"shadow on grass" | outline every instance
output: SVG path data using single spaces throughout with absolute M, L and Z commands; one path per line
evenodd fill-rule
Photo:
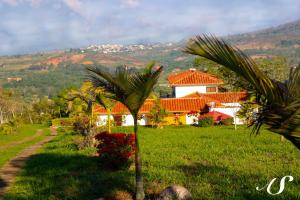
M 17 186 L 22 188 L 20 193 L 18 188 L 14 188 L 5 196 L 4 200 L 11 199 L 52 199 L 71 199 L 90 200 L 104 197 L 112 192 L 116 190 L 124 190 L 132 193 L 132 179 L 135 176 L 129 171 L 120 171 L 114 172 L 106 171 L 101 168 L 97 157 L 89 157 L 84 155 L 72 154 L 50 153 L 43 153 L 32 156 L 28 161 L 16 184 Z
M 185 175 L 187 179 L 194 177 L 194 179 L 201 179 L 199 180 L 193 180 L 192 183 L 198 182 L 199 184 L 203 183 L 210 186 L 210 192 L 209 196 L 205 197 L 193 196 L 193 199 L 224 199 L 249 200 L 272 200 L 276 199 L 293 200 L 300 199 L 299 194 L 291 193 L 286 190 L 279 195 L 273 196 L 268 194 L 266 190 L 260 191 L 256 191 L 256 186 L 262 187 L 271 181 L 266 177 L 258 175 L 258 173 L 254 175 L 244 174 L 232 171 L 225 167 L 214 165 L 207 162 L 202 162 L 200 163 L 194 163 L 190 165 L 181 165 L 176 167 L 176 170 L 182 171 Z M 273 194 L 277 192 L 280 187 L 276 183 L 272 189 Z M 187 185 L 188 189 L 190 187 Z
M 7 184 L 4 180 L 0 178 L 0 192 L 1 190 L 1 189 L 7 186 Z

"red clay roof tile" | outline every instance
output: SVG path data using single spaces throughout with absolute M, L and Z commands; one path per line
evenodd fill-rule
M 170 84 L 174 86 L 177 85 L 210 85 L 221 84 L 225 83 L 221 80 L 212 75 L 202 72 L 192 69 L 189 70 L 185 71 L 176 74 L 172 74 L 168 76 L 168 80 Z
M 203 97 L 199 98 L 169 98 L 161 99 L 161 104 L 167 111 L 168 112 L 176 112 L 183 113 L 188 112 L 195 111 L 199 112 L 206 108 L 207 106 L 211 101 L 211 99 L 206 97 Z M 112 114 L 128 114 L 129 112 L 128 110 L 122 103 L 118 102 L 112 110 Z M 154 101 L 153 99 L 147 99 L 144 104 L 141 108 L 139 112 L 140 113 L 149 113 L 153 105 Z M 101 114 L 105 114 L 106 110 L 101 106 L 97 105 L 95 109 L 95 112 Z M 217 105 L 222 105 L 217 101 L 216 101 Z
M 223 103 L 231 103 L 244 101 L 247 99 L 248 95 L 248 93 L 246 92 L 230 92 L 212 93 L 200 93 L 197 92 L 190 94 L 183 97 L 181 98 L 198 98 L 205 97 L 216 100 L 217 101 Z

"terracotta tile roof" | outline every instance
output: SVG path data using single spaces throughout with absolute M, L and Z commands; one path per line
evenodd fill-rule
M 221 102 L 222 103 L 230 103 L 246 101 L 248 97 L 248 93 L 246 92 L 224 92 L 220 93 L 208 93 L 204 94 L 204 96 L 215 99 Z
M 209 112 L 205 114 L 200 116 L 202 118 L 206 116 L 209 116 L 213 117 L 214 121 L 218 121 L 222 119 L 222 120 L 230 118 L 231 118 L 233 117 L 226 114 L 216 111 L 211 111 L 213 112 Z
M 207 85 L 217 84 L 221 84 L 225 83 L 221 80 L 212 75 L 202 72 L 192 69 L 189 70 L 175 74 L 172 74 L 168 76 L 168 80 L 171 85 Z
M 168 112 L 175 112 L 184 113 L 193 111 L 197 111 L 197 112 L 201 111 L 207 107 L 207 106 L 211 101 L 211 99 L 206 97 L 202 97 L 200 98 L 169 98 L 161 99 L 161 104 L 167 111 Z M 116 114 L 129 113 L 127 109 L 122 103 L 118 102 L 112 110 L 112 114 Z M 141 108 L 139 113 L 149 113 L 153 105 L 154 101 L 153 99 L 148 99 Z M 94 111 L 97 113 L 102 114 L 106 114 L 106 110 L 102 107 L 98 105 L 97 105 Z M 222 105 L 220 103 L 216 102 L 218 106 Z
M 181 98 L 198 98 L 205 97 L 216 100 L 217 101 L 223 103 L 228 103 L 239 102 L 247 100 L 248 94 L 247 92 L 231 92 L 213 93 L 200 93 L 196 92 L 194 93 L 193 93 L 183 97 Z

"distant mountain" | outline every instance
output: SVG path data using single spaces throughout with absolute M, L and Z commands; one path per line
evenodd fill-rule
M 274 27 L 254 32 L 244 34 L 240 34 L 234 35 L 228 38 L 230 41 L 241 46 L 242 49 L 262 48 L 264 49 L 273 48 L 280 47 L 278 48 L 288 47 L 292 47 L 299 48 L 300 46 L 300 20 L 296 20 L 298 21 L 295 21 L 284 24 Z M 247 47 L 246 44 L 250 44 Z M 245 46 L 242 45 L 245 44 Z
M 95 65 L 97 64 L 109 67 L 124 65 L 139 67 L 145 66 L 150 61 L 155 60 L 157 64 L 165 66 L 162 80 L 165 80 L 165 76 L 171 72 L 189 68 L 193 66 L 194 56 L 188 55 L 182 52 L 186 40 L 177 43 L 173 43 L 146 45 L 133 45 L 129 46 L 115 45 L 94 45 L 87 48 L 73 49 L 66 51 L 60 51 L 28 55 L 8 56 L 0 57 L 0 86 L 11 88 L 17 88 L 22 91 L 24 95 L 35 94 L 52 96 L 62 89 L 73 85 L 78 86 L 85 77 L 84 65 Z M 249 33 L 234 35 L 223 38 L 235 45 L 254 58 L 268 58 L 276 56 L 286 56 L 292 64 L 300 63 L 300 20 L 262 30 Z M 22 81 L 15 82 L 7 81 L 14 77 L 22 78 Z
M 274 27 L 254 32 L 242 34 L 233 35 L 225 38 L 236 45 L 247 53 L 251 55 L 279 55 L 287 57 L 292 63 L 300 63 L 300 20 L 295 21 L 284 24 Z

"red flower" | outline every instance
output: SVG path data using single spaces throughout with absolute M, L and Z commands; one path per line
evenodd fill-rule
M 123 165 L 127 165 L 135 151 L 135 136 L 134 134 L 130 134 L 116 133 L 110 134 L 107 132 L 103 132 L 98 134 L 94 137 L 100 142 L 97 147 L 99 156 L 105 164 L 112 168 L 122 168 Z

